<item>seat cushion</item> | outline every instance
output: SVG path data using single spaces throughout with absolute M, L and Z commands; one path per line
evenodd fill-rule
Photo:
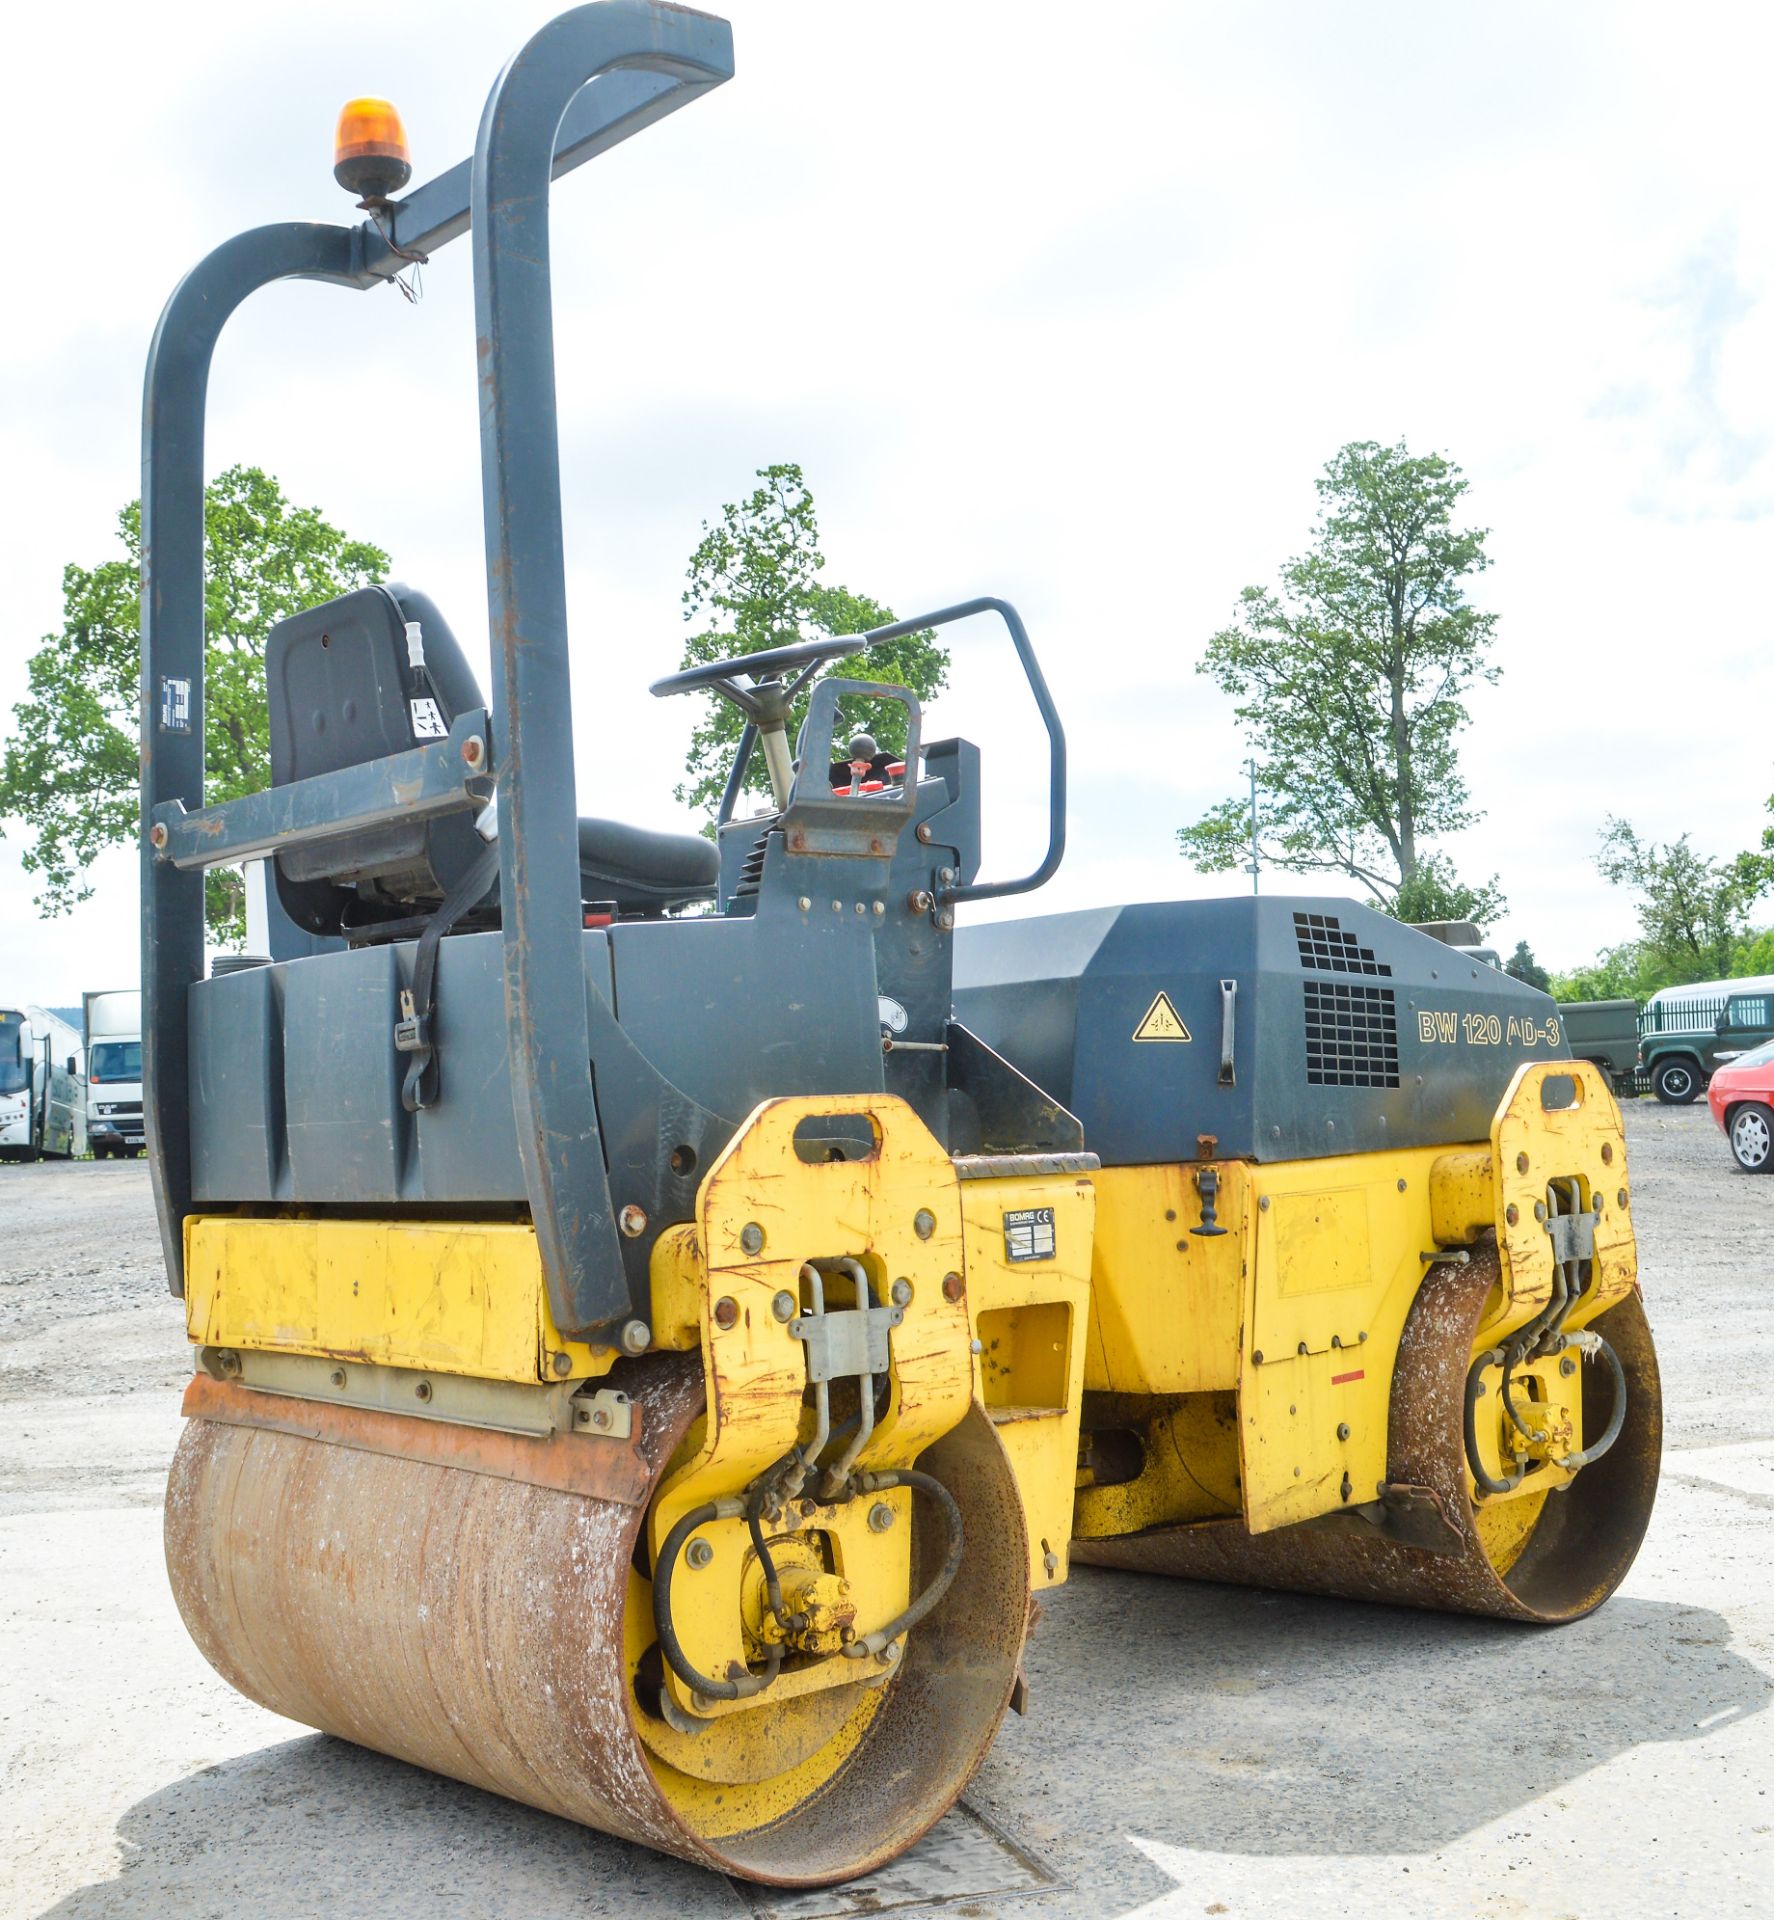
M 588 900 L 612 900 L 625 910 L 642 910 L 712 897 L 719 872 L 719 853 L 714 843 L 699 836 L 659 832 L 605 819 L 581 818 L 577 826 L 584 898 Z

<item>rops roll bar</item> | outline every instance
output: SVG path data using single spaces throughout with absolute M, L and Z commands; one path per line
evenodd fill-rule
M 548 23 L 509 63 L 489 95 L 473 157 L 414 190 L 380 217 L 354 226 L 287 223 L 254 228 L 217 248 L 179 283 L 158 322 L 147 364 L 143 412 L 142 747 L 144 1076 L 147 1129 L 163 1246 L 173 1292 L 183 1291 L 182 1223 L 191 1210 L 188 989 L 203 976 L 203 868 L 173 858 L 177 815 L 202 809 L 204 704 L 203 459 L 205 402 L 214 346 L 227 319 L 254 291 L 292 277 L 365 291 L 471 229 L 483 404 L 482 464 L 491 629 L 501 694 L 494 717 L 494 769 L 499 793 L 503 928 L 513 1099 L 526 1184 L 556 1322 L 568 1336 L 605 1326 L 629 1305 L 590 1080 L 586 973 L 582 967 L 547 218 L 549 182 L 732 77 L 731 30 L 722 19 L 644 0 L 598 0 Z

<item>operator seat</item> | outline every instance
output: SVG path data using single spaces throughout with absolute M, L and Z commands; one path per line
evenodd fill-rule
M 266 669 L 272 784 L 280 785 L 386 757 L 446 735 L 453 720 L 487 703 L 452 631 L 430 596 L 398 582 L 355 591 L 276 623 L 267 638 Z M 472 816 L 466 812 L 347 834 L 275 855 L 279 899 L 292 919 L 311 932 L 332 934 L 430 911 L 452 890 L 485 848 Z M 718 849 L 700 836 L 655 832 L 600 818 L 578 821 L 582 901 L 611 904 L 620 915 L 655 917 L 674 907 L 713 897 L 719 868 Z M 417 623 L 422 663 L 409 651 L 408 623 Z M 496 904 L 497 881 L 479 905 Z

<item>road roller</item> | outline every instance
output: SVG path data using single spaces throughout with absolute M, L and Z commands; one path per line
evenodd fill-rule
M 835 1882 L 884 1864 L 944 1815 L 1028 1691 L 1022 1665 L 1039 1595 L 1086 1562 L 1550 1623 L 1584 1614 L 1623 1578 L 1647 1522 L 1660 1449 L 1658 1376 L 1635 1278 L 1632 1198 L 1618 1108 L 1544 996 L 1350 900 L 1249 897 L 984 921 L 966 910 L 1040 888 L 1064 852 L 1066 739 L 1023 621 L 1003 598 L 973 598 L 861 636 L 810 635 L 658 680 L 653 692 L 728 700 L 743 724 L 713 839 L 576 814 L 572 704 L 615 697 L 613 639 L 568 633 L 549 271 L 550 183 L 720 85 L 733 71 L 728 25 L 681 7 L 603 0 L 544 26 L 497 79 L 470 160 L 415 188 L 393 108 L 354 102 L 336 168 L 361 218 L 259 226 L 218 247 L 176 287 L 151 345 L 144 414 L 142 901 L 147 1124 L 164 1259 L 195 1355 L 164 1512 L 170 1584 L 197 1647 L 241 1694 L 307 1726 L 723 1872 L 781 1886 Z M 466 234 L 474 276 L 491 696 L 435 600 L 400 580 L 361 589 L 283 620 L 265 652 L 271 785 L 220 805 L 204 799 L 203 418 L 212 353 L 231 313 L 270 283 L 382 288 Z M 867 674 L 869 646 L 906 631 L 956 627 L 1015 655 L 1049 789 L 1047 851 L 1031 873 L 982 877 L 981 754 L 965 738 L 926 739 L 918 699 Z M 243 862 L 266 879 L 263 949 L 205 973 L 204 875 Z M 352 424 L 352 452 L 398 470 L 399 420 Z M 630 345 L 624 377 L 668 374 Z

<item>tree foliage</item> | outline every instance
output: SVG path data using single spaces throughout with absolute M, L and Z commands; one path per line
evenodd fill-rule
M 703 536 L 691 556 L 682 600 L 685 621 L 704 623 L 686 641 L 681 665 L 686 668 L 796 642 L 813 632 L 856 634 L 894 621 L 892 609 L 866 595 L 817 579 L 823 566 L 814 501 L 799 465 L 784 463 L 757 470 L 758 485 L 744 501 L 724 505 L 715 523 L 703 522 Z M 731 704 L 710 691 L 692 728 L 685 764 L 688 779 L 675 790 L 678 800 L 714 814 L 744 722 Z M 834 673 L 907 687 L 925 701 L 946 685 L 948 653 L 928 628 L 872 649 L 864 656 L 837 663 Z M 899 752 L 905 745 L 905 710 L 895 701 L 845 716 L 850 724 L 871 730 L 884 750 Z M 744 791 L 768 795 L 769 782 L 761 754 L 753 754 Z M 797 702 L 788 727 L 792 741 L 805 718 L 810 689 Z
M 1633 964 L 1637 978 L 1656 977 L 1657 987 L 1730 977 L 1748 938 L 1748 911 L 1770 882 L 1760 856 L 1747 854 L 1726 861 L 1699 854 L 1691 847 L 1687 833 L 1663 845 L 1641 838 L 1627 821 L 1610 816 L 1604 826 L 1597 870 L 1612 884 L 1630 889 L 1636 897 L 1640 933 Z
M 1414 874 L 1400 881 L 1391 898 L 1376 898 L 1374 903 L 1381 911 L 1410 924 L 1466 920 L 1482 927 L 1505 911 L 1505 901 L 1494 881 L 1476 888 L 1459 881 L 1448 858 L 1438 853 L 1420 854 Z
M 1550 991 L 1551 982 L 1549 972 L 1538 963 L 1527 941 L 1521 939 L 1504 965 L 1504 971 L 1510 976 L 1544 992 Z
M 28 663 L 28 694 L 13 711 L 11 733 L 0 766 L 0 817 L 20 823 L 27 837 L 20 862 L 42 882 L 36 903 L 45 916 L 63 914 L 92 893 L 88 872 L 100 851 L 138 839 L 141 504 L 132 501 L 117 517 L 124 553 L 88 569 L 72 562 L 63 571 L 63 628 L 45 638 Z M 279 619 L 386 575 L 389 556 L 370 543 L 350 539 L 313 508 L 293 508 L 276 480 L 255 467 L 233 467 L 212 480 L 205 492 L 205 799 L 216 803 L 264 788 L 271 780 L 263 661 L 267 633 Z M 237 945 L 244 937 L 244 897 L 239 872 L 224 870 L 207 875 L 206 915 L 213 940 Z
M 1439 455 L 1412 456 L 1402 443 L 1355 442 L 1340 448 L 1316 483 L 1320 507 L 1311 547 L 1284 565 L 1278 588 L 1245 587 L 1232 624 L 1212 636 L 1198 669 L 1231 697 L 1258 764 L 1259 846 L 1263 863 L 1299 873 L 1342 873 L 1370 888 L 1380 904 L 1409 918 L 1492 918 L 1503 904 L 1493 885 L 1463 888 L 1427 844 L 1477 820 L 1458 762 L 1458 735 L 1469 720 L 1464 698 L 1472 685 L 1499 677 L 1487 657 L 1497 617 L 1469 604 L 1467 583 L 1487 566 L 1486 531 L 1454 524 L 1468 484 L 1457 466 Z M 1183 851 L 1203 872 L 1231 871 L 1248 858 L 1249 822 L 1245 799 L 1232 796 L 1178 834 Z M 1456 915 L 1419 912 L 1422 901 L 1459 895 L 1471 909 Z

